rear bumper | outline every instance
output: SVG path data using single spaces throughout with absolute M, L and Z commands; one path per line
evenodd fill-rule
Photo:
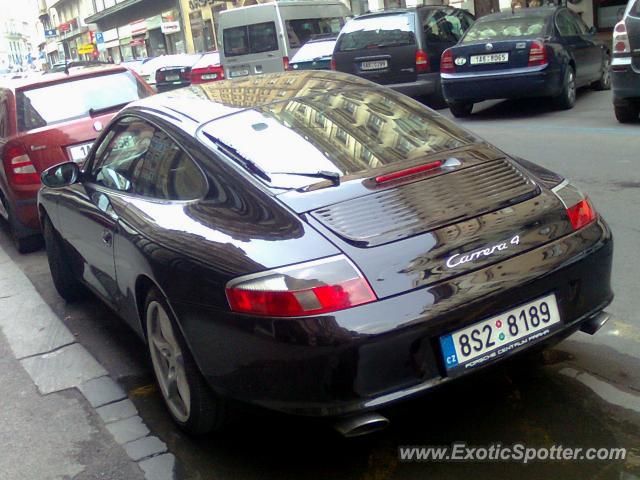
M 39 233 L 40 229 L 37 206 L 37 195 L 41 185 L 26 185 L 13 188 L 11 192 L 5 192 L 5 196 L 13 215 L 13 227 L 19 237 L 27 237 Z
M 614 58 L 612 62 L 612 87 L 614 100 L 614 104 L 626 103 L 630 99 L 640 100 L 640 70 L 636 70 L 632 65 L 631 58 Z
M 181 88 L 187 87 L 191 84 L 188 82 L 180 82 L 176 83 L 170 82 L 172 83 L 156 83 L 155 87 L 157 92 L 160 93 L 169 91 Z
M 383 86 L 390 88 L 408 96 L 414 97 L 433 94 L 439 91 L 440 85 L 440 74 L 436 71 L 435 73 L 419 74 L 415 82 L 388 84 Z
M 573 332 L 607 306 L 613 298 L 610 286 L 610 279 L 613 245 L 611 234 L 604 221 L 600 220 L 575 233 L 495 265 L 433 285 L 373 303 L 323 316 L 292 319 L 254 318 L 187 304 L 173 305 L 200 369 L 212 387 L 223 396 L 286 413 L 317 416 L 334 416 L 378 408 L 414 395 L 451 380 L 446 373 L 438 340 L 440 336 L 550 293 L 555 293 L 563 324 L 561 328 L 550 335 L 528 343 L 524 350 L 557 342 Z M 463 375 L 518 354 L 523 350 L 519 349 L 473 369 Z
M 563 78 L 561 70 L 544 68 L 544 70 L 533 70 L 521 69 L 522 73 L 515 73 L 475 76 L 465 76 L 443 75 L 442 86 L 445 99 L 450 103 L 457 103 L 478 102 L 491 99 L 539 97 L 549 97 L 558 95 L 561 91 Z

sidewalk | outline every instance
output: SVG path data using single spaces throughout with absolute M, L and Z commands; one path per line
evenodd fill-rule
M 0 476 L 1 480 L 96 479 L 131 480 L 146 479 L 151 480 L 172 479 L 175 460 L 160 440 L 152 436 L 123 390 L 115 383 L 87 350 L 75 341 L 74 336 L 44 302 L 27 278 L 0 247 L 0 399 Z

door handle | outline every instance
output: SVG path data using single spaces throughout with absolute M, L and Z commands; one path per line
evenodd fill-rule
M 110 246 L 112 245 L 112 241 L 113 239 L 111 232 L 107 231 L 104 231 L 102 234 L 102 241 L 105 245 Z

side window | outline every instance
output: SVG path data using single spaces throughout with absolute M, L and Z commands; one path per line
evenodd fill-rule
M 119 122 L 107 135 L 97 149 L 92 171 L 95 183 L 111 189 L 134 194 L 134 179 L 142 167 L 143 160 L 149 148 L 154 132 L 154 127 L 138 119 L 128 117 Z
M 561 36 L 574 36 L 579 35 L 576 23 L 573 20 L 568 12 L 564 11 L 560 11 L 557 16 L 556 22 L 559 32 Z
M 464 27 L 460 17 L 453 11 L 436 11 L 423 20 L 423 27 L 426 43 L 456 43 L 461 37 L 468 26 Z
M 571 15 L 574 22 L 579 35 L 584 35 L 588 33 L 588 28 L 582 19 L 579 15 L 573 12 L 572 11 Z
M 144 157 L 144 161 L 136 177 L 134 193 L 151 198 L 167 200 L 191 200 L 198 199 L 206 193 L 206 181 L 201 171 L 191 158 L 162 130 L 155 129 Z

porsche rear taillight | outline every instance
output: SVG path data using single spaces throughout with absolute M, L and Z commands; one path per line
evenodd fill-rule
M 332 257 L 246 276 L 231 281 L 227 284 L 226 293 L 231 310 L 241 313 L 277 317 L 289 317 L 322 314 L 353 307 L 373 301 L 377 299 L 366 279 L 348 259 L 342 255 Z
M 529 53 L 528 66 L 539 66 L 546 65 L 548 62 L 546 46 L 543 42 L 538 40 L 533 40 L 531 44 Z
M 16 143 L 10 143 L 5 146 L 4 151 L 3 159 L 7 175 L 8 183 L 15 185 L 32 185 L 40 183 L 40 178 L 33 163 L 28 155 L 26 147 L 22 144 Z
M 573 230 L 578 230 L 588 225 L 597 219 L 597 213 L 590 201 L 577 187 L 569 182 L 565 181 L 552 190 L 561 201 L 565 207 L 567 215 L 571 223 Z
M 453 53 L 451 49 L 448 49 L 443 52 L 441 59 L 440 70 L 441 73 L 455 73 L 455 68 L 453 56 Z
M 631 50 L 627 31 L 624 19 L 615 25 L 613 33 L 613 48 L 614 54 L 627 54 L 631 53 Z
M 419 48 L 416 52 L 415 56 L 416 72 L 420 73 L 429 72 L 429 66 L 428 57 L 425 51 Z

